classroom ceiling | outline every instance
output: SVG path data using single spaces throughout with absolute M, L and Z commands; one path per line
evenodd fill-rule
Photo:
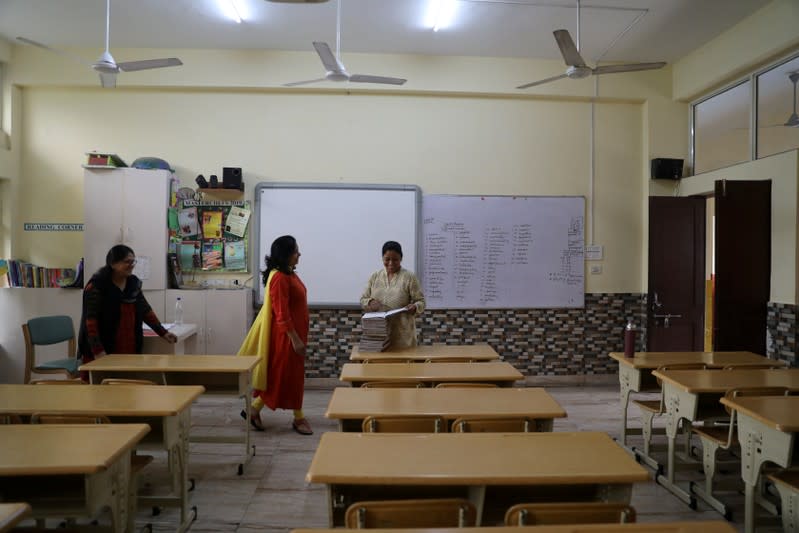
M 576 0 L 456 0 L 452 25 L 435 33 L 423 23 L 432 0 L 341 0 L 341 52 L 505 57 L 561 58 L 551 31 L 564 28 L 577 40 Z M 111 48 L 180 48 L 306 50 L 313 54 L 311 42 L 319 39 L 335 47 L 337 0 L 317 4 L 277 3 L 267 0 L 235 0 L 244 20 L 239 25 L 222 13 L 228 0 L 111 0 Z M 770 0 L 582 0 L 581 49 L 586 61 L 675 61 L 768 4 Z M 105 26 L 105 0 L 0 0 L 0 36 L 12 42 L 18 35 L 55 47 L 85 47 L 103 49 Z

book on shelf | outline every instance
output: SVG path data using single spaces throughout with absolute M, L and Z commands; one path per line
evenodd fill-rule
M 127 167 L 127 164 L 116 154 L 111 153 L 87 152 L 86 154 L 86 163 L 82 166 L 85 168 L 118 168 Z
M 77 269 L 67 268 L 49 268 L 32 264 L 24 261 L 10 259 L 4 261 L 6 265 L 5 269 L 5 273 L 9 287 L 44 288 L 59 288 L 67 286 L 71 286 L 75 283 L 77 274 Z

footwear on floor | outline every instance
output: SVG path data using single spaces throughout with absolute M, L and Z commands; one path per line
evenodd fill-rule
M 309 423 L 305 417 L 301 419 L 295 419 L 292 423 L 292 427 L 294 431 L 302 435 L 312 435 L 313 432 Z
M 259 412 L 252 409 L 250 411 L 249 421 L 252 427 L 257 431 L 264 431 L 265 429 L 262 423 Z M 248 417 L 246 411 L 242 410 L 240 413 L 240 416 L 247 421 Z

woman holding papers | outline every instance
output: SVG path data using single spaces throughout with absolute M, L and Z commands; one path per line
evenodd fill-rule
M 253 378 L 254 400 L 248 412 L 241 410 L 241 416 L 249 421 L 254 428 L 260 431 L 264 430 L 260 414 L 264 404 L 271 409 L 290 409 L 294 410 L 293 430 L 303 435 L 312 435 L 312 430 L 302 411 L 304 387 L 304 367 L 309 326 L 309 317 L 306 288 L 294 271 L 300 256 L 296 240 L 290 236 L 283 236 L 276 239 L 271 246 L 270 255 L 266 257 L 266 269 L 262 274 L 265 285 L 263 305 L 239 351 L 238 355 L 256 355 L 261 358 L 254 371 Z
M 142 293 L 142 281 L 132 273 L 137 262 L 134 251 L 126 245 L 115 245 L 106 255 L 106 265 L 95 273 L 84 288 L 82 314 L 78 341 L 83 363 L 87 363 L 106 354 L 141 354 L 143 341 L 143 322 L 168 342 L 175 343 L 178 338 L 163 327 Z
M 362 308 L 367 311 L 386 311 L 403 308 L 408 312 L 396 314 L 389 318 L 390 349 L 397 349 L 415 346 L 417 342 L 417 337 L 415 325 L 415 316 L 423 312 L 425 304 L 424 296 L 419 281 L 413 273 L 401 267 L 401 263 L 403 255 L 401 245 L 394 241 L 387 241 L 382 248 L 382 256 L 384 268 L 372 274 L 360 301 Z

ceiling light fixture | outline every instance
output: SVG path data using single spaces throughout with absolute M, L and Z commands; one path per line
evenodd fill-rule
M 237 5 L 235 0 L 219 0 L 218 5 L 219 3 L 220 8 L 226 17 L 230 18 L 238 24 L 242 23 L 242 18 L 241 13 Z
M 434 32 L 447 28 L 452 24 L 457 6 L 457 0 L 429 0 L 425 20 L 425 26 L 432 28 Z

